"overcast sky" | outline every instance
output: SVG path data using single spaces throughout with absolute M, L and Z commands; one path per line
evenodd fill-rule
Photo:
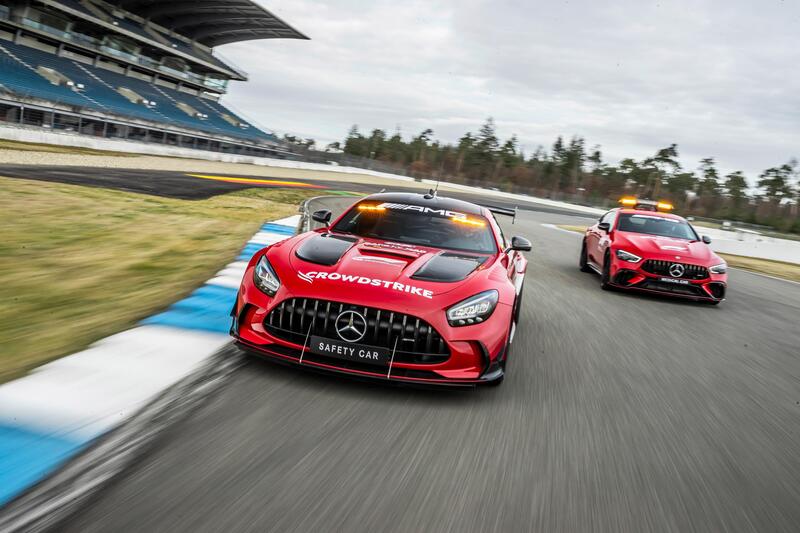
M 400 128 L 406 137 L 430 126 L 438 139 L 452 143 L 466 131 L 475 131 L 488 115 L 495 118 L 501 138 L 515 133 L 528 154 L 540 143 L 548 149 L 557 135 L 585 137 L 589 146 L 599 145 L 610 163 L 627 156 L 642 158 L 671 143 L 678 143 L 683 165 L 694 170 L 700 157 L 714 156 L 723 172 L 742 168 L 752 179 L 765 168 L 781 164 L 800 153 L 800 4 L 795 0 L 571 1 L 375 0 L 259 0 L 264 6 L 307 35 L 311 40 L 265 40 L 223 46 L 218 51 L 250 74 L 249 83 L 234 83 L 225 102 L 262 126 L 327 142 L 342 139 L 353 123 L 363 131 Z

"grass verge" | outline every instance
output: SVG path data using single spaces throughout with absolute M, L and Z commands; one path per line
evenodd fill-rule
M 726 261 L 730 267 L 737 268 L 780 278 L 800 282 L 800 265 L 786 262 L 756 258 L 747 257 L 721 253 L 717 253 Z M 558 225 L 559 228 L 578 233 L 584 233 L 587 226 L 563 225 Z
M 747 257 L 722 253 L 718 253 L 728 264 L 731 267 L 763 274 L 784 279 L 800 282 L 800 265 L 786 262 Z
M 570 225 L 557 225 L 557 227 L 566 230 L 578 233 L 584 233 L 587 228 L 587 226 Z
M 191 292 L 229 262 L 265 220 L 296 214 L 299 202 L 319 192 L 281 189 L 250 189 L 199 201 L 185 201 L 97 188 L 4 178 L 0 177 L 0 302 L 0 382 L 9 380 L 40 364 L 81 349 L 99 339 L 125 329 Z

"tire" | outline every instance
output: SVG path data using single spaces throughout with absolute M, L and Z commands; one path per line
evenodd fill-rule
M 612 290 L 613 288 L 611 284 L 610 273 L 610 264 L 611 260 L 610 253 L 607 251 L 604 258 L 604 262 L 603 267 L 601 273 L 600 285 L 602 290 Z
M 503 360 L 500 364 L 500 366 L 503 371 L 503 373 L 501 377 L 491 382 L 487 383 L 487 386 L 492 387 L 496 387 L 500 386 L 503 382 L 505 378 L 507 371 L 507 364 L 511 345 L 510 343 L 506 345 L 505 350 L 503 356 Z
M 498 379 L 487 384 L 490 387 L 495 387 L 499 386 L 503 383 L 507 370 L 507 366 L 512 344 L 509 339 L 505 347 L 503 355 L 503 359 L 500 365 L 503 371 L 503 376 Z M 521 313 L 522 297 L 524 289 L 524 284 L 515 300 L 511 324 L 509 328 L 509 336 L 511 331 L 511 330 L 518 322 Z
M 592 269 L 588 265 L 588 256 L 586 246 L 586 241 L 584 240 L 582 244 L 579 261 L 579 267 L 582 272 L 592 272 Z
M 505 378 L 505 373 L 503 376 L 493 381 L 486 384 L 485 386 L 494 388 L 495 387 L 499 387 L 503 382 Z
M 508 342 L 505 348 L 503 359 L 502 363 L 500 365 L 503 370 L 504 374 L 507 370 L 507 365 L 510 354 L 510 352 L 512 348 L 512 343 Z
M 520 291 L 515 300 L 514 306 L 513 319 L 512 319 L 514 324 L 518 324 L 521 313 L 522 299 L 524 288 L 524 284 L 520 289 Z

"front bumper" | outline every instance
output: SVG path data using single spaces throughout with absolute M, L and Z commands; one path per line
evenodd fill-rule
M 242 285 L 232 315 L 231 334 L 239 347 L 249 352 L 278 362 L 320 371 L 344 374 L 359 378 L 408 383 L 420 385 L 467 387 L 498 382 L 504 378 L 503 366 L 510 330 L 512 307 L 499 304 L 492 315 L 481 324 L 453 328 L 448 325 L 443 311 L 425 310 L 418 313 L 418 318 L 430 323 L 441 336 L 449 351 L 449 355 L 445 360 L 433 363 L 394 362 L 389 365 L 379 365 L 337 358 L 312 352 L 307 345 L 295 343 L 273 335 L 266 326 L 269 314 L 284 302 L 294 298 L 313 298 L 309 295 L 297 295 L 282 290 L 273 299 L 250 284 L 246 282 Z M 345 302 L 349 305 L 364 305 L 358 301 Z
M 286 351 L 278 345 L 267 346 L 250 344 L 234 334 L 235 344 L 248 353 L 280 363 L 326 373 L 345 375 L 349 377 L 371 380 L 386 381 L 426 386 L 465 387 L 472 387 L 500 382 L 504 377 L 504 373 L 499 364 L 475 379 L 443 378 L 423 372 L 416 372 L 401 368 L 393 368 L 391 372 L 380 372 L 348 367 L 349 362 L 343 361 L 339 362 L 329 358 L 323 358 L 307 351 L 301 361 L 300 350 Z M 330 359 L 328 362 L 319 359 Z
M 727 275 L 710 273 L 708 277 L 699 280 L 689 279 L 674 280 L 645 271 L 637 265 L 616 260 L 612 265 L 611 276 L 611 284 L 617 288 L 653 293 L 697 301 L 719 302 L 725 299 L 727 288 Z

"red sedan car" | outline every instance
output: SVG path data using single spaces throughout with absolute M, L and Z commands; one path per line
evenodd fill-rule
M 508 244 L 492 212 L 515 213 L 429 194 L 381 193 L 364 198 L 330 224 L 331 211 L 316 211 L 312 217 L 327 226 L 288 239 L 259 251 L 249 262 L 234 309 L 231 333 L 239 346 L 258 355 L 304 367 L 364 377 L 427 384 L 456 385 L 499 384 L 504 377 L 506 362 L 521 304 L 521 294 L 527 261 L 521 252 L 532 249 L 529 240 L 516 236 Z
M 581 270 L 587 272 L 594 271 L 600 274 L 602 289 L 629 289 L 680 297 L 717 304 L 725 299 L 727 284 L 727 264 L 707 246 L 712 241 L 707 237 L 699 237 L 695 230 L 684 218 L 665 212 L 659 212 L 657 206 L 669 206 L 647 201 L 637 201 L 629 208 L 613 209 L 603 215 L 596 224 L 587 229 L 582 244 L 579 263 Z

